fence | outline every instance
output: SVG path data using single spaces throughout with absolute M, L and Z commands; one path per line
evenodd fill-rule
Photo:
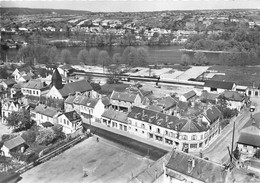
M 63 152 L 73 146 L 85 139 L 83 135 L 80 136 L 64 145 L 49 153 L 39 158 L 35 161 L 26 165 L 23 167 L 17 170 L 16 169 L 16 173 L 22 173 L 42 163 Z

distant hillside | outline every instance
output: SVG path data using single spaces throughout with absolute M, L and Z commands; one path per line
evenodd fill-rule
M 2 16 L 7 15 L 26 15 L 43 14 L 52 14 L 54 12 L 58 14 L 64 15 L 71 14 L 85 14 L 92 13 L 89 11 L 74 10 L 56 9 L 40 9 L 22 8 L 4 7 L 0 7 L 0 11 Z

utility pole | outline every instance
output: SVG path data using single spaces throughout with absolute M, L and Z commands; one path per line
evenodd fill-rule
M 233 127 L 232 139 L 231 150 L 231 161 L 232 163 L 232 158 L 233 150 L 234 142 L 235 128 L 235 122 L 234 120 Z

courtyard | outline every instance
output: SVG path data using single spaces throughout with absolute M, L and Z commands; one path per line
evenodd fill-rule
M 39 165 L 32 169 L 22 174 L 22 178 L 21 183 L 48 183 L 62 183 L 80 182 L 97 183 L 109 182 L 118 183 L 125 182 L 135 175 L 149 166 L 149 165 L 154 162 L 143 157 L 126 150 L 124 147 L 112 142 L 105 139 L 99 137 L 99 142 L 96 141 L 96 137 L 90 137 L 90 138 L 80 143 L 68 150 L 44 163 Z

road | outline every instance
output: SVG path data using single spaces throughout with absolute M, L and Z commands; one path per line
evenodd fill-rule
M 229 157 L 227 146 L 231 149 L 232 137 L 232 132 L 234 122 L 235 124 L 234 145 L 234 149 L 236 144 L 238 140 L 240 133 L 241 130 L 246 123 L 250 118 L 251 113 L 246 109 L 243 113 L 236 118 L 231 121 L 229 125 L 225 128 L 213 143 L 209 146 L 202 152 L 204 157 L 208 157 L 209 159 L 210 160 L 221 164 L 227 162 L 227 161 Z M 260 112 L 260 98 L 254 98 L 250 100 L 256 105 L 256 110 L 251 114 L 254 114 L 258 112 Z
M 221 164 L 225 162 L 228 158 L 228 151 L 227 147 L 229 147 L 231 150 L 232 136 L 232 132 L 234 124 L 235 122 L 235 127 L 234 144 L 236 143 L 239 137 L 240 132 L 242 128 L 250 118 L 250 114 L 247 110 L 240 115 L 232 120 L 228 126 L 226 126 L 219 136 L 212 142 L 210 146 L 209 146 L 202 152 L 204 157 L 208 157 L 209 159 L 210 160 Z

